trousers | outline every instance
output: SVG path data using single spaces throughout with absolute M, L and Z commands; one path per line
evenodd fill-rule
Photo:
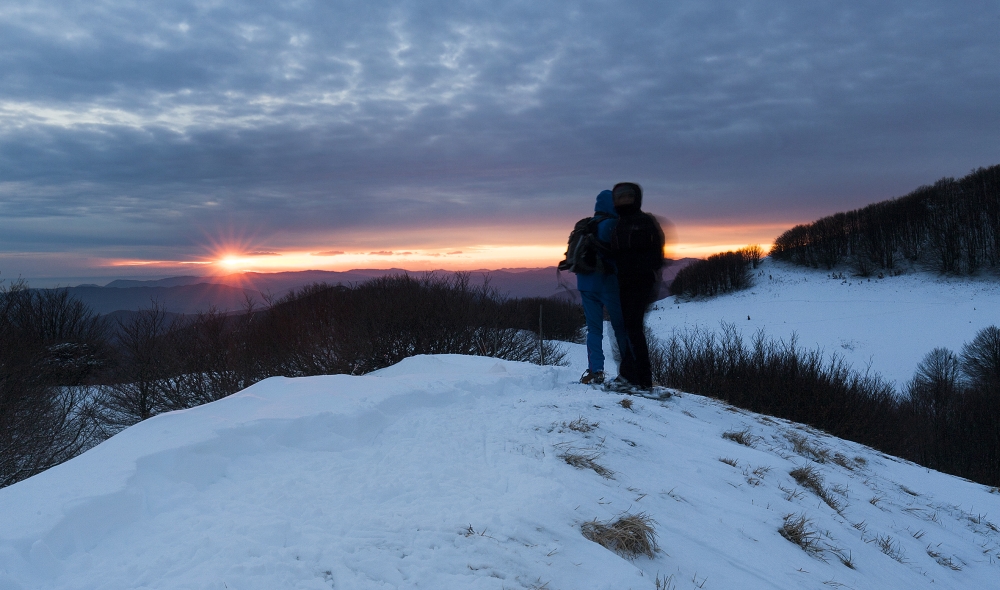
M 623 323 L 628 346 L 621 353 L 622 360 L 619 374 L 631 383 L 644 388 L 652 388 L 652 373 L 647 340 L 644 329 L 644 318 L 646 310 L 655 298 L 656 278 L 655 273 L 650 273 L 619 275 L 618 280 Z
M 605 356 L 603 350 L 604 309 L 606 309 L 610 320 L 615 340 L 620 352 L 628 346 L 623 320 L 621 305 L 619 298 L 619 287 L 617 279 L 614 275 L 607 275 L 598 290 L 580 290 L 586 320 L 587 332 L 586 340 L 588 359 L 588 368 L 593 372 L 603 372 L 605 367 Z

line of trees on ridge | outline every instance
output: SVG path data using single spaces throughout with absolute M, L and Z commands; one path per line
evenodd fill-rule
M 752 269 L 757 269 L 763 256 L 763 251 L 759 245 L 750 245 L 735 252 L 731 251 L 712 255 L 706 259 L 693 262 L 680 270 L 672 281 L 669 289 L 671 294 L 688 298 L 709 297 L 732 291 L 749 288 L 753 283 Z
M 923 186 L 905 196 L 869 205 L 863 208 L 822 218 L 812 223 L 795 226 L 777 238 L 770 252 L 772 257 L 802 265 L 831 269 L 841 263 L 848 263 L 862 276 L 868 276 L 879 269 L 892 272 L 904 261 L 926 265 L 942 273 L 971 274 L 983 268 L 1000 268 L 1000 165 L 977 169 L 961 179 L 944 178 L 929 186 Z

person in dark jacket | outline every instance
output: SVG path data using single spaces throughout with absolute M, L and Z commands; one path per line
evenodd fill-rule
M 652 215 L 642 211 L 642 188 L 636 183 L 618 183 L 612 190 L 614 208 L 619 217 L 611 237 L 611 257 L 616 267 L 623 321 L 627 344 L 621 351 L 621 363 L 618 377 L 608 385 L 610 389 L 621 391 L 636 389 L 648 390 L 652 388 L 652 375 L 647 342 L 644 330 L 644 315 L 649 305 L 654 301 L 659 285 L 660 272 L 664 262 L 664 235 L 661 226 Z
M 605 258 L 604 265 L 610 272 L 596 272 L 588 274 L 577 274 L 577 288 L 581 295 L 587 326 L 587 338 L 588 368 L 580 379 L 581 383 L 590 384 L 602 384 L 605 379 L 605 357 L 602 346 L 603 340 L 604 312 L 606 308 L 619 350 L 627 346 L 619 296 L 619 287 L 610 258 Z M 597 240 L 610 250 L 610 242 L 617 218 L 613 202 L 612 191 L 604 190 L 597 197 L 595 207 L 595 216 L 605 216 L 597 225 Z

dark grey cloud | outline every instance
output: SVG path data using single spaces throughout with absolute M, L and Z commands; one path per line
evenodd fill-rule
M 682 223 L 806 218 L 909 192 L 920 184 L 1000 161 L 1000 34 L 1000 6 L 991 1 L 795 2 L 791 1 L 573 2 L 329 2 L 38 2 L 7 0 L 0 10 L 0 252 L 109 248 L 177 254 L 222 229 L 288 236 L 328 236 L 321 247 L 344 248 L 330 237 L 346 231 L 390 232 L 415 225 L 459 227 L 471 224 L 553 224 L 556 239 L 599 190 L 628 177 L 644 184 L 656 209 Z

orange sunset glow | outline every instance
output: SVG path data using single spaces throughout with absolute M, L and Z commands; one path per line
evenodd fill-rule
M 239 272 L 274 272 L 312 270 L 346 271 L 351 269 L 396 268 L 416 271 L 497 269 L 504 268 L 537 268 L 553 266 L 564 256 L 565 242 L 515 244 L 505 243 L 489 243 L 432 248 L 406 247 L 331 248 L 327 246 L 278 248 L 264 248 L 256 240 L 230 237 L 222 240 L 213 240 L 205 255 L 187 260 L 108 260 L 106 266 L 174 269 L 185 268 L 198 274 L 227 274 Z M 715 253 L 738 249 L 749 244 L 759 244 L 767 251 L 773 239 L 792 224 L 774 225 L 707 226 L 680 225 L 675 228 L 676 240 L 668 245 L 666 255 L 670 258 L 703 258 Z

